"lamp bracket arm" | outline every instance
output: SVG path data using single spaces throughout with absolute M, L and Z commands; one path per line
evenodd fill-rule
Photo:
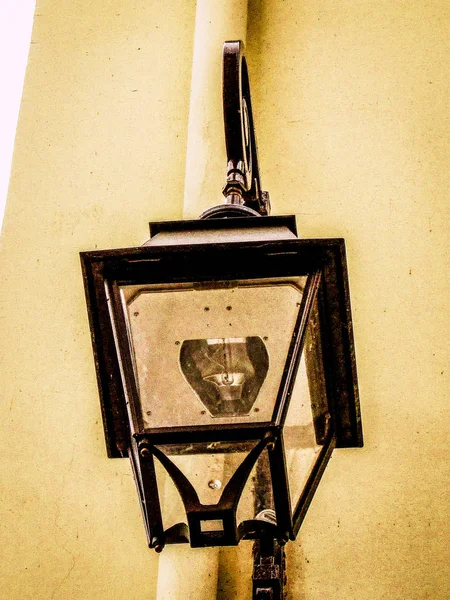
M 226 183 L 223 191 L 227 204 L 232 204 L 244 206 L 253 210 L 260 215 L 268 215 L 270 211 L 269 193 L 261 190 L 259 167 L 255 132 L 254 127 L 248 70 L 243 41 L 226 41 L 223 47 L 223 108 L 225 137 L 227 157 L 227 170 Z

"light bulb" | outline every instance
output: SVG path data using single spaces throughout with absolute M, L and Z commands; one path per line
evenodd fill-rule
M 191 340 L 184 340 L 180 350 L 180 364 L 182 372 L 188 382 L 212 416 L 241 416 L 248 415 L 256 399 L 262 384 L 267 374 L 269 362 L 267 350 L 263 341 L 260 337 L 255 336 L 243 338 L 215 338 Z

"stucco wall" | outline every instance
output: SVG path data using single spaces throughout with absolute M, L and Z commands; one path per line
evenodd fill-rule
M 449 597 L 448 503 L 449 329 L 449 200 L 450 94 L 448 73 L 450 13 L 448 1 L 334 1 L 252 0 L 249 5 L 247 43 L 264 190 L 270 191 L 275 214 L 296 213 L 302 237 L 346 237 L 366 448 L 335 451 L 296 543 L 288 545 L 290 597 L 308 600 L 443 600 Z M 158 557 L 148 549 L 128 461 L 110 461 L 106 457 L 78 255 L 79 250 L 138 245 L 146 239 L 148 221 L 181 217 L 195 10 L 195 1 L 139 2 L 40 0 L 37 7 L 1 246 L 2 443 L 0 517 L 1 546 L 0 579 L 4 599 L 125 600 L 155 597 Z M 248 548 L 222 552 L 220 598 L 243 597 L 235 588 L 249 575 Z

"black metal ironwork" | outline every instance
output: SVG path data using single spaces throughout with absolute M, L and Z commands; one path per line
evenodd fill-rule
M 271 435 L 266 435 L 249 453 L 232 476 L 222 492 L 219 502 L 215 505 L 203 505 L 200 501 L 194 487 L 177 466 L 169 459 L 167 455 L 158 448 L 149 444 L 147 440 L 140 442 L 140 452 L 147 451 L 146 459 L 151 462 L 151 453 L 159 460 L 169 474 L 176 486 L 184 504 L 186 511 L 189 527 L 189 540 L 192 547 L 202 547 L 214 545 L 236 545 L 239 540 L 239 532 L 236 521 L 236 511 L 244 487 L 255 463 L 263 450 L 272 440 Z M 213 520 L 223 521 L 223 529 L 218 531 L 202 530 L 201 523 L 205 524 Z M 242 528 L 242 536 L 246 533 Z
M 243 41 L 226 41 L 223 47 L 223 109 L 226 149 L 227 155 L 227 170 L 226 181 L 223 191 L 227 204 L 215 206 L 207 210 L 201 215 L 202 219 L 266 215 L 270 214 L 270 204 L 269 193 L 261 189 L 260 175 L 248 71 Z
M 160 551 L 165 544 L 190 543 L 195 545 L 234 544 L 241 539 L 269 539 L 280 545 L 296 535 L 334 447 L 362 446 L 362 440 L 345 257 L 343 240 L 303 240 L 294 238 L 282 240 L 168 245 L 86 252 L 82 254 L 82 262 L 109 457 L 131 456 L 150 547 Z M 133 399 L 135 395 L 125 322 L 119 304 L 118 286 L 125 284 L 143 284 L 196 281 L 206 284 L 218 281 L 254 280 L 260 278 L 304 276 L 310 276 L 303 296 L 304 301 L 293 338 L 272 422 L 149 429 L 144 429 Z M 228 532 L 226 538 L 214 539 L 214 535 L 192 534 L 189 520 L 164 530 L 153 463 L 153 446 L 215 442 L 238 444 L 263 438 L 270 434 L 274 441 L 269 451 L 270 477 L 276 512 L 276 523 L 258 519 L 243 522 L 237 528 L 231 512 L 224 528 Z M 289 392 L 303 341 L 305 322 L 315 296 L 320 310 L 313 317 L 319 319 L 330 406 L 329 428 L 321 430 L 322 450 L 296 506 L 290 506 L 283 438 L 283 416 L 289 401 Z M 204 230 L 213 231 L 220 227 L 224 233 L 232 226 L 264 229 L 278 226 L 292 232 L 294 226 L 291 217 L 246 218 L 240 219 L 159 223 L 151 226 L 152 234 L 182 236 L 191 231 L 201 237 Z M 191 511 L 191 520 L 200 520 L 202 506 Z M 208 508 L 204 520 L 213 519 L 218 506 Z M 146 440 L 150 442 L 148 454 L 139 446 Z M 127 391 L 129 403 L 125 401 L 124 384 L 131 381 Z M 259 594 L 268 594 L 263 585 Z
M 254 600 L 283 600 L 285 597 L 285 588 L 287 580 L 286 575 L 286 562 L 284 544 L 274 539 L 266 538 L 254 542 L 253 555 L 254 564 L 252 580 Z

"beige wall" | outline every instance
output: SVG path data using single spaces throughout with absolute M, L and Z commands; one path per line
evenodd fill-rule
M 296 213 L 302 237 L 343 236 L 347 241 L 366 448 L 336 451 L 296 542 L 288 545 L 290 597 L 308 600 L 444 600 L 450 596 L 447 517 L 449 382 L 449 204 L 450 94 L 448 73 L 450 13 L 448 1 L 334 1 L 252 0 L 249 7 L 248 50 L 264 188 L 270 191 L 275 214 Z M 18 131 L 2 241 L 1 263 L 2 443 L 0 515 L 1 548 L 0 582 L 4 599 L 114 600 L 154 598 L 158 558 L 147 547 L 136 494 L 127 462 L 106 459 L 78 256 L 79 250 L 134 245 L 145 241 L 148 221 L 181 217 L 195 10 L 195 2 L 39 1 Z M 223 575 L 221 598 L 239 597 Z M 224 552 L 221 565 L 237 565 L 235 549 Z M 235 569 L 234 578 L 250 576 L 248 562 Z

